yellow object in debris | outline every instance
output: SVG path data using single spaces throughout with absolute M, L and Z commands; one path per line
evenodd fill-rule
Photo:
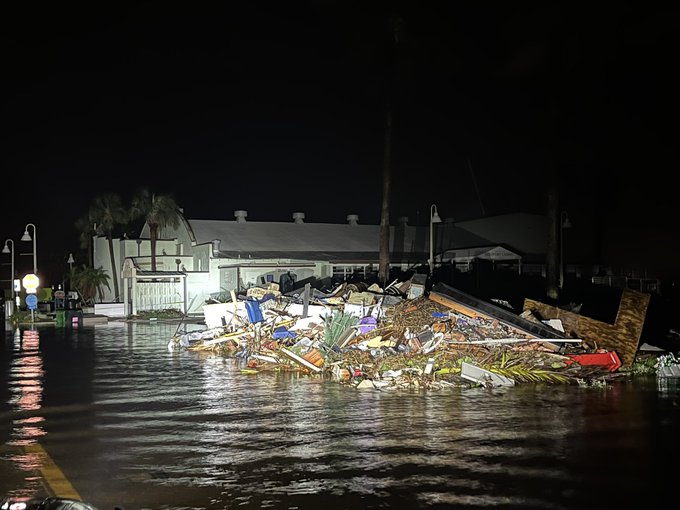
M 255 374 L 259 373 L 259 371 L 254 369 L 241 369 L 241 373 L 246 374 Z
M 386 347 L 392 347 L 396 345 L 396 341 L 391 339 L 383 340 L 382 336 L 377 336 L 372 338 L 367 342 L 367 346 L 371 348 Z

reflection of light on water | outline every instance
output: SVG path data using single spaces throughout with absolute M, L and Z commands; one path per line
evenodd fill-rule
M 677 392 L 680 387 L 680 378 L 674 377 L 657 377 L 657 387 L 658 391 L 662 394 L 667 393 L 672 393 Z
M 10 458 L 11 462 L 19 469 L 23 471 L 29 471 L 27 472 L 38 471 L 42 466 L 42 456 L 36 452 L 31 453 L 24 453 L 15 455 Z M 26 477 L 27 481 L 30 477 Z
M 39 349 L 40 340 L 38 330 L 26 330 L 14 338 L 14 351 L 15 355 L 9 369 L 9 396 L 8 401 L 16 417 L 13 421 L 13 427 L 8 445 L 23 447 L 37 443 L 38 439 L 46 434 L 43 428 L 44 417 L 35 414 L 42 408 L 43 386 L 44 373 L 42 356 Z M 20 471 L 30 473 L 24 476 L 25 487 L 19 491 L 34 490 L 40 483 L 40 477 L 34 474 L 42 468 L 42 457 L 36 453 L 27 453 L 23 451 L 9 457 L 10 462 Z M 17 493 L 10 496 L 16 496 L 21 494 Z
M 40 409 L 40 403 L 42 395 L 42 387 L 33 381 L 17 381 L 17 382 L 15 387 L 11 389 L 12 396 L 11 394 L 9 401 L 10 404 L 16 404 L 19 410 L 35 410 Z M 29 371 L 21 370 L 16 374 L 20 377 L 29 377 L 33 374 Z

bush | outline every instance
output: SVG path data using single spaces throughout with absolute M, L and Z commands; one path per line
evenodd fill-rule
M 145 319 L 155 318 L 159 319 L 178 318 L 183 318 L 184 316 L 183 312 L 177 309 L 164 309 L 160 310 L 148 310 L 140 311 L 135 315 L 130 318 Z

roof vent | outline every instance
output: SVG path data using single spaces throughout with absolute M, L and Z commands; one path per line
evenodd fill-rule
M 355 214 L 348 214 L 346 218 L 349 224 L 352 225 L 358 225 L 358 222 L 359 216 Z
M 247 211 L 243 210 L 236 210 L 234 211 L 234 215 L 235 217 L 237 222 L 242 223 L 246 223 Z
M 401 216 L 403 217 L 399 217 L 398 221 L 399 225 L 403 226 L 407 226 L 408 224 L 408 217 L 406 216 Z
M 295 223 L 300 224 L 304 223 L 304 220 L 305 216 L 304 212 L 294 212 L 292 215 L 293 219 Z

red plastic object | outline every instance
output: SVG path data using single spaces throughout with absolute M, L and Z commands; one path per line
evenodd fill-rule
M 584 366 L 601 366 L 608 369 L 608 371 L 613 372 L 620 368 L 621 362 L 616 352 L 614 351 L 607 351 L 609 352 L 595 353 L 589 353 L 574 355 L 567 355 L 570 359 Z

